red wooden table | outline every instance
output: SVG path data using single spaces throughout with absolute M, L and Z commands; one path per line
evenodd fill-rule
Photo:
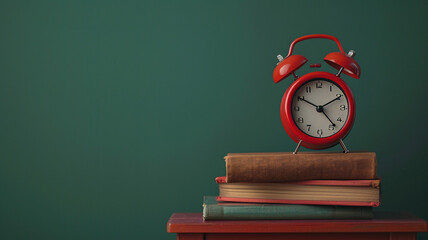
M 333 239 L 365 239 L 370 240 L 374 239 L 405 240 L 416 239 L 416 232 L 427 232 L 427 222 L 408 213 L 386 212 L 375 212 L 375 219 L 365 220 L 259 220 L 237 221 L 203 221 L 202 213 L 176 213 L 171 216 L 167 224 L 167 232 L 172 233 L 177 233 L 177 240 L 203 240 L 226 239 L 243 239 L 247 240 L 266 239 L 274 240 L 305 239 Z

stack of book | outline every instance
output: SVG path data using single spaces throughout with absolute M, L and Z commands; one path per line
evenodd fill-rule
M 300 153 L 296 154 L 288 153 L 230 153 L 225 157 L 226 165 L 226 176 L 215 178 L 219 186 L 219 196 L 214 197 L 204 196 L 203 215 L 205 220 L 301 219 L 368 219 L 373 217 L 372 207 L 377 207 L 380 203 L 380 180 L 376 174 L 376 154 L 372 152 L 328 153 Z

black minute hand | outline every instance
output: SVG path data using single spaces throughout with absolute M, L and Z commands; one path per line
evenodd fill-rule
M 323 107 L 337 100 L 339 100 L 342 95 L 339 96 L 334 99 L 323 105 L 321 106 Z

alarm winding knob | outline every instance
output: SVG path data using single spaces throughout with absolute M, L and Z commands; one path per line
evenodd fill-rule
M 284 60 L 284 57 L 280 54 L 277 55 L 278 63 L 276 64 L 278 64 Z

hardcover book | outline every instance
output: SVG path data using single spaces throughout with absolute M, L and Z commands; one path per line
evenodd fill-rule
M 368 219 L 373 218 L 373 212 L 371 207 L 330 206 L 308 205 L 273 204 L 236 203 L 224 202 L 217 202 L 215 196 L 204 196 L 203 213 L 204 220 L 264 220 L 287 219 Z
M 370 180 L 315 180 L 281 183 L 226 183 L 226 177 L 217 177 L 216 181 L 219 185 L 219 194 L 217 201 L 236 202 L 269 203 L 300 204 L 319 205 L 364 206 L 378 207 L 380 203 L 380 179 Z
M 230 153 L 225 157 L 226 165 L 226 181 L 230 183 L 237 182 L 280 182 L 310 180 L 349 180 L 372 179 L 376 179 L 376 154 L 372 152 L 331 153 L 309 152 L 304 152 L 296 154 L 286 152 L 282 153 Z

